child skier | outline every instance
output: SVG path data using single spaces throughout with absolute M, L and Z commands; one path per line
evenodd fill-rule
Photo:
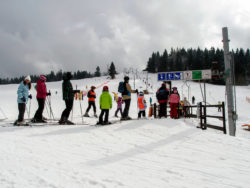
M 20 84 L 17 91 L 17 96 L 18 108 L 19 112 L 18 119 L 15 121 L 14 125 L 20 126 L 21 125 L 25 125 L 24 117 L 26 106 L 27 103 L 29 98 L 31 99 L 32 97 L 33 96 L 29 95 L 29 91 L 31 88 L 31 80 L 30 76 L 27 76 Z
M 46 82 L 46 77 L 44 75 L 40 75 L 40 79 L 37 82 L 36 88 L 37 92 L 37 96 L 36 96 L 38 103 L 38 108 L 33 119 L 32 118 L 32 122 L 41 122 L 46 123 L 46 121 L 44 120 L 42 115 L 43 113 L 45 102 L 46 96 L 50 96 L 52 94 L 48 93 L 47 94 L 47 90 L 45 82 Z
M 173 87 L 173 90 L 169 98 L 170 106 L 171 110 L 170 114 L 171 118 L 177 119 L 178 117 L 178 112 L 177 110 L 179 103 L 180 100 L 177 88 L 175 87 Z
M 139 94 L 137 98 L 138 104 L 138 108 L 139 110 L 138 115 L 138 119 L 139 119 L 141 118 L 141 114 L 145 119 L 146 115 L 146 111 L 145 113 L 146 107 L 147 107 L 146 102 L 144 98 L 144 94 L 143 92 L 139 92 Z
M 122 99 L 122 97 L 118 97 L 117 102 L 116 100 L 117 104 L 117 109 L 115 113 L 115 117 L 119 117 L 117 115 L 120 110 L 121 117 L 122 115 L 122 105 L 124 102 Z
M 95 117 L 97 117 L 96 112 L 96 107 L 95 103 L 96 95 L 94 90 L 97 88 L 95 86 L 91 86 L 91 90 L 89 91 L 87 95 L 88 99 L 88 107 L 85 114 L 84 113 L 84 117 L 89 117 L 89 114 L 88 113 L 91 108 L 91 106 L 93 106 L 94 114 Z
M 101 125 L 105 125 L 110 124 L 109 119 L 108 121 L 109 115 L 109 111 L 112 107 L 112 98 L 110 94 L 109 95 L 109 91 L 108 86 L 104 86 L 103 89 L 103 91 L 100 97 L 99 101 L 100 105 L 101 113 L 99 117 L 99 122 L 97 124 Z M 105 113 L 105 118 L 103 122 L 103 116 Z

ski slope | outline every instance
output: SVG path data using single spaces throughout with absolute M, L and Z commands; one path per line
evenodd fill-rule
M 0 123 L 0 187 L 5 188 L 9 187 L 20 188 L 34 187 L 38 188 L 47 187 L 78 187 L 97 188 L 134 187 L 138 188 L 167 187 L 249 187 L 250 181 L 249 177 L 250 171 L 250 132 L 243 129 L 240 125 L 250 123 L 249 108 L 250 104 L 246 102 L 245 98 L 249 92 L 250 87 L 237 87 L 238 119 L 236 137 L 225 135 L 220 131 L 209 129 L 205 131 L 196 128 L 199 122 L 197 119 L 183 119 L 173 120 L 169 118 L 163 119 L 134 120 L 101 127 L 86 125 L 64 126 L 11 127 L 7 126 L 9 122 L 13 122 L 17 117 L 16 92 L 18 85 L 0 85 L 0 106 L 9 119 Z M 109 80 L 104 77 L 72 81 L 73 86 L 84 91 L 92 85 L 98 86 L 106 82 L 111 92 L 116 91 L 119 83 L 124 76 L 119 74 L 116 80 Z M 51 101 L 54 115 L 58 119 L 65 106 L 62 100 L 61 82 L 47 83 L 47 87 L 52 93 Z M 207 100 L 211 105 L 225 100 L 225 87 L 207 84 Z M 149 90 L 152 94 L 146 96 L 148 104 L 150 96 L 155 103 L 155 92 L 160 85 L 156 80 L 156 75 L 149 75 Z M 202 98 L 199 83 L 189 82 L 190 88 L 190 96 L 195 96 L 198 103 Z M 82 123 L 80 101 L 75 101 L 74 106 L 72 120 L 77 123 Z M 178 87 L 181 97 L 188 97 L 187 88 L 182 81 L 177 81 L 172 84 Z M 130 111 L 130 117 L 137 118 L 137 113 L 136 97 L 133 93 Z M 147 88 L 143 82 L 145 75 L 141 74 L 139 78 L 135 80 L 135 87 L 140 90 Z M 33 98 L 31 102 L 30 118 L 34 115 L 37 108 L 37 101 Z M 93 124 L 98 120 L 94 118 L 84 118 L 84 123 Z M 115 102 L 109 116 L 111 120 L 117 120 L 113 116 L 116 109 Z M 87 107 L 87 97 L 81 103 L 84 114 Z M 97 96 L 101 95 L 102 88 L 96 90 Z M 34 98 L 36 92 L 33 88 L 31 92 Z M 209 120 L 220 125 L 221 121 Z M 50 117 L 45 108 L 44 115 Z M 129 83 L 134 87 L 133 79 Z M 216 115 L 216 110 L 209 112 Z M 93 115 L 92 109 L 89 114 Z M 100 110 L 96 111 L 99 115 Z

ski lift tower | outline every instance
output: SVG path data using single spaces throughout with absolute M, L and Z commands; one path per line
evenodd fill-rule
M 226 86 L 227 102 L 228 108 L 228 117 L 229 129 L 229 133 L 231 136 L 235 136 L 236 130 L 236 121 L 237 117 L 236 112 L 236 107 L 234 104 L 234 98 L 235 96 L 233 94 L 233 67 L 231 59 L 231 55 L 229 51 L 229 46 L 228 31 L 227 27 L 223 27 L 225 28 L 222 28 L 223 41 L 224 53 L 225 72 Z

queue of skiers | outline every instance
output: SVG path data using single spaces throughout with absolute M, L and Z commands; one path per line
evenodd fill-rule
M 116 97 L 117 108 L 114 115 L 118 118 L 118 111 L 121 115 L 121 120 L 130 120 L 129 112 L 131 100 L 131 93 L 137 93 L 138 119 L 142 117 L 146 117 L 146 112 L 147 104 L 144 95 L 143 91 L 138 92 L 138 90 L 132 90 L 129 81 L 129 77 L 125 76 L 123 81 L 119 83 L 118 90 L 121 96 Z M 178 118 L 178 113 L 177 111 L 179 107 L 180 99 L 177 88 L 173 87 L 171 91 L 166 87 L 166 83 L 162 83 L 161 87 L 157 90 L 156 95 L 159 105 L 159 118 L 167 117 L 167 103 L 169 102 L 171 110 L 170 115 L 171 118 Z M 70 113 L 72 110 L 74 102 L 74 97 L 76 93 L 80 93 L 80 90 L 74 90 L 71 82 L 72 76 L 71 72 L 66 72 L 63 77 L 62 88 L 63 98 L 66 107 L 62 113 L 58 124 L 75 124 L 68 120 Z M 43 113 L 46 100 L 46 97 L 51 96 L 51 92 L 47 92 L 46 83 L 47 78 L 43 75 L 40 75 L 40 78 L 37 82 L 35 88 L 37 92 L 36 98 L 38 103 L 38 108 L 31 122 L 35 123 L 37 122 L 42 123 L 46 123 L 46 118 L 43 117 Z M 18 107 L 19 113 L 18 118 L 15 123 L 15 125 L 20 125 L 24 124 L 24 117 L 27 101 L 33 97 L 28 93 L 31 88 L 31 79 L 28 75 L 20 84 L 17 91 L 18 99 Z M 109 119 L 109 111 L 112 107 L 112 98 L 109 92 L 109 88 L 105 85 L 100 96 L 99 101 L 99 105 L 101 112 L 99 116 L 99 120 L 97 124 L 105 125 L 106 124 L 110 124 Z M 88 107 L 83 117 L 89 117 L 88 113 L 93 106 L 94 116 L 97 117 L 96 110 L 96 105 L 95 101 L 96 99 L 95 86 L 91 86 L 91 89 L 87 92 L 88 102 Z M 183 104 L 183 110 L 185 114 L 185 105 L 190 105 L 185 97 Z M 123 103 L 125 105 L 123 110 L 122 107 Z M 149 99 L 152 101 L 152 98 Z

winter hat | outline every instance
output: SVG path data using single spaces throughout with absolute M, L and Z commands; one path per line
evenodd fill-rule
M 66 75 L 66 76 L 69 81 L 72 77 L 72 76 L 71 72 L 67 72 Z
M 91 89 L 96 89 L 96 87 L 95 86 L 91 86 Z
M 139 96 L 144 96 L 144 94 L 141 90 L 139 93 Z
M 40 75 L 40 79 L 43 81 L 46 81 L 47 78 L 43 75 Z
M 108 86 L 104 86 L 103 89 L 103 91 L 108 91 L 109 90 Z
M 172 89 L 175 90 L 177 90 L 177 87 L 173 87 Z
M 24 80 L 32 81 L 31 80 L 31 79 L 29 75 L 27 76 L 26 76 Z
M 128 81 L 129 79 L 128 75 L 127 77 L 126 75 L 124 78 L 124 81 Z
M 164 83 L 163 82 L 161 86 L 165 88 L 166 88 L 166 84 Z

